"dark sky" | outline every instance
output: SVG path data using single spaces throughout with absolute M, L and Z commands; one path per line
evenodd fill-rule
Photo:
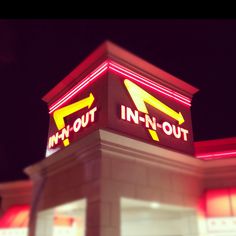
M 1 116 L 0 157 L 1 161 L 0 168 L 0 182 L 26 178 L 22 171 L 23 168 L 44 158 L 47 141 L 48 122 L 49 118 L 46 105 L 40 98 L 61 80 L 103 41 L 108 39 L 135 54 L 200 89 L 193 99 L 192 110 L 193 131 L 195 140 L 213 139 L 236 136 L 236 110 L 235 106 L 236 98 L 236 20 L 159 20 L 130 20 L 122 20 L 100 19 L 84 20 L 0 20 L 0 80 Z

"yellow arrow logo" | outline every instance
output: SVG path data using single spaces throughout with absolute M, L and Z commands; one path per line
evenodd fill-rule
M 153 96 L 151 95 L 141 88 L 134 83 L 127 79 L 126 80 L 125 78 L 124 83 L 135 105 L 139 111 L 148 114 L 148 112 L 147 108 L 145 104 L 146 103 L 150 105 L 160 111 L 178 121 L 179 125 L 180 124 L 184 123 L 184 118 L 181 113 L 182 112 L 177 112 L 172 109 L 163 103 Z M 159 141 L 158 135 L 157 135 L 156 131 L 149 129 L 149 132 L 154 141 Z
M 91 94 L 87 97 L 81 100 L 69 105 L 57 110 L 53 113 L 53 117 L 55 122 L 58 129 L 59 130 L 60 130 L 65 127 L 65 125 L 64 118 L 69 115 L 86 107 L 90 108 L 93 103 L 94 99 L 94 97 L 92 93 L 89 93 Z M 68 146 L 69 145 L 69 141 L 70 140 L 66 139 L 63 142 L 64 146 Z

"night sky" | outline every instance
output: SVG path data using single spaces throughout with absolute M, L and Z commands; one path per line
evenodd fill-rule
M 47 135 L 49 118 L 46 105 L 40 98 L 59 82 L 89 54 L 104 41 L 108 39 L 122 47 L 201 90 L 193 98 L 192 107 L 192 118 L 195 141 L 236 136 L 236 90 L 236 20 L 159 20 L 130 20 L 120 20 L 102 19 L 81 20 L 0 20 L 0 82 L 1 113 L 0 157 L 1 161 L 0 168 L 0 182 L 26 178 L 22 169 L 44 158 L 47 141 Z

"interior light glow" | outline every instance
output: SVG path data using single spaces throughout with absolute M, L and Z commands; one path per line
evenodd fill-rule
M 5 229 L 0 229 L 0 236 L 27 236 L 28 234 L 28 228 L 9 228 Z
M 191 106 L 191 99 L 188 98 L 155 82 L 152 81 L 147 78 L 140 75 L 131 71 L 126 68 L 115 63 L 109 60 L 107 60 L 104 62 L 93 71 L 80 82 L 59 99 L 51 105 L 49 107 L 49 113 L 52 113 L 54 111 L 80 91 L 93 81 L 94 81 L 105 72 L 109 69 L 110 70 L 134 81 L 138 82 L 138 83 L 150 88 L 171 98 L 185 105 L 190 106 Z
M 151 208 L 155 209 L 160 208 L 161 204 L 160 206 L 160 203 L 156 202 L 151 202 L 150 205 Z
M 236 216 L 235 212 L 236 200 L 235 196 L 236 192 L 236 188 L 222 188 L 218 189 L 208 189 L 203 196 L 202 199 L 204 198 L 204 209 L 208 231 L 211 232 L 217 233 L 222 232 L 233 232 L 235 233 L 231 235 L 235 235 L 236 225 Z
M 229 235 L 235 235 L 236 225 L 236 217 L 215 217 L 211 218 L 208 218 L 206 222 L 207 222 L 207 227 L 209 232 L 220 233 L 220 232 L 224 233 L 227 232 L 227 233 L 231 232 L 233 234 L 226 234 Z M 222 235 L 221 233 L 220 235 Z
M 203 154 L 196 154 L 196 158 L 208 160 L 212 159 L 227 158 L 232 157 L 236 157 L 236 151 L 232 150 L 234 151 L 220 152 L 209 153 Z
M 20 206 L 13 206 L 8 209 L 0 219 L 0 229 L 5 228 L 17 228 L 26 227 L 28 226 L 29 214 L 29 206 L 27 205 L 24 205 Z
M 212 217 L 230 217 L 232 213 L 231 212 L 231 206 L 229 189 L 225 188 L 226 189 L 213 189 L 207 190 L 206 195 L 206 214 L 207 218 Z
M 69 227 L 72 226 L 72 225 L 75 220 L 75 218 L 68 216 L 60 215 L 58 215 L 54 217 L 54 225 L 59 226 L 65 226 Z
M 236 218 L 236 188 L 232 188 L 228 191 L 230 192 L 230 196 L 231 208 L 233 216 L 235 216 Z M 236 224 L 236 221 L 235 222 Z
M 8 209 L 3 215 L 0 219 L 0 236 L 9 236 L 27 236 L 28 232 L 29 211 L 29 209 L 30 209 L 28 205 L 23 205 L 21 206 L 13 206 Z

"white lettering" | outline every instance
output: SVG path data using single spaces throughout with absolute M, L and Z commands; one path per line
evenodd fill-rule
M 139 115 L 137 110 L 134 111 L 134 112 L 130 109 L 132 108 L 126 107 L 126 117 L 127 121 L 131 121 L 132 118 L 132 120 L 135 124 L 139 124 Z
M 181 131 L 183 134 L 184 141 L 187 141 L 187 134 L 189 133 L 188 130 L 181 128 Z
M 82 126 L 83 128 L 87 126 L 89 121 L 89 113 L 87 112 L 84 116 L 83 114 L 81 118 L 82 124 Z
M 61 138 L 61 140 L 65 140 L 64 139 L 69 137 L 70 127 L 68 124 L 67 127 L 62 129 Z
M 49 139 L 49 148 L 51 148 L 55 145 L 58 144 L 59 134 L 59 132 L 56 132 L 56 134 L 51 136 Z
M 94 122 L 95 120 L 95 112 L 97 111 L 97 107 L 95 107 L 88 112 L 90 115 L 90 122 Z
M 126 115 L 125 108 L 127 108 L 123 105 L 121 105 L 121 118 L 122 120 L 126 120 Z
M 167 122 L 163 122 L 162 127 L 163 130 L 166 135 L 171 135 L 172 133 L 172 126 Z
M 188 136 L 189 131 L 185 129 L 165 121 L 162 124 L 158 123 L 156 117 L 152 117 L 148 114 L 145 114 L 144 118 L 142 113 L 141 115 L 140 112 L 136 110 L 132 110 L 132 109 L 123 105 L 122 104 L 120 108 L 121 110 L 121 119 L 130 122 L 134 122 L 135 124 L 139 124 L 139 121 L 145 125 L 145 128 L 155 131 L 157 131 L 157 128 L 162 130 L 166 135 L 176 137 L 174 138 L 178 139 L 182 138 L 184 141 L 188 141 Z
M 86 113 L 84 114 L 80 117 L 75 120 L 72 127 L 70 129 L 70 125 L 68 125 L 65 127 L 60 131 L 56 132 L 56 134 L 52 135 L 53 136 L 49 137 L 48 146 L 49 149 L 52 148 L 59 143 L 59 139 L 60 139 L 65 142 L 66 139 L 69 138 L 71 132 L 77 133 L 78 132 L 83 128 L 87 127 L 90 124 L 88 123 L 93 123 L 95 120 L 95 112 L 97 111 L 97 107 L 94 107 Z M 69 142 L 68 143 L 69 145 Z
M 181 128 L 179 127 L 174 126 L 176 125 L 172 125 L 173 129 L 173 133 L 174 135 L 177 139 L 181 138 Z
M 156 130 L 156 118 L 155 117 L 149 118 L 151 117 L 147 114 L 145 114 L 145 124 L 146 128 L 149 128 L 151 126 L 152 129 L 155 130 Z
M 77 118 L 79 119 L 76 119 L 73 125 L 73 128 L 74 132 L 78 132 L 80 130 L 81 126 L 81 118 Z

